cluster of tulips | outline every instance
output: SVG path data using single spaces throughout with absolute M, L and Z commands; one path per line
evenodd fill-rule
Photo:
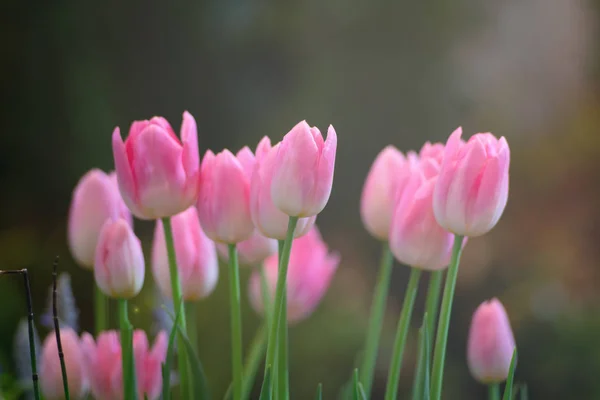
M 197 353 L 198 341 L 192 305 L 214 291 L 219 275 L 219 257 L 227 264 L 230 298 L 232 383 L 225 398 L 248 399 L 260 366 L 264 361 L 260 399 L 289 399 L 288 353 L 288 325 L 307 318 L 320 302 L 340 262 L 340 256 L 329 251 L 315 224 L 316 216 L 326 207 L 332 188 L 337 142 L 336 131 L 330 126 L 325 140 L 318 129 L 301 121 L 275 145 L 265 136 L 253 152 L 246 146 L 234 155 L 228 149 L 216 154 L 208 150 L 200 161 L 196 121 L 185 111 L 179 139 L 165 118 L 133 122 L 124 143 L 118 127 L 111 136 L 116 171 L 108 174 L 94 168 L 82 177 L 74 191 L 69 216 L 68 239 L 73 258 L 82 266 L 92 269 L 95 277 L 95 336 L 64 326 L 44 340 L 39 368 L 41 392 L 46 399 L 84 398 L 90 394 L 96 399 L 169 399 L 174 387 L 182 399 L 201 399 L 210 397 Z M 399 321 L 387 383 L 385 400 L 396 399 L 405 345 L 420 278 L 424 271 L 430 275 L 424 315 L 421 323 L 412 399 L 441 399 L 447 337 L 460 256 L 468 237 L 482 236 L 496 225 L 505 207 L 508 194 L 509 148 L 504 138 L 498 139 L 489 133 L 477 134 L 463 142 L 460 128 L 451 134 L 446 145 L 426 143 L 418 154 L 410 151 L 406 155 L 389 145 L 377 157 L 367 177 L 361 201 L 361 216 L 368 231 L 385 245 L 375 290 L 363 357 L 346 386 L 344 396 L 355 399 L 370 399 L 381 330 L 394 258 L 411 270 Z M 516 349 L 508 318 L 499 300 L 483 302 L 474 314 L 468 344 L 468 364 L 475 379 L 490 385 L 490 397 L 500 399 L 499 384 L 508 378 L 503 397 L 511 398 Z M 128 300 L 138 295 L 144 283 L 146 266 L 140 242 L 133 231 L 133 217 L 156 221 L 150 266 L 158 290 L 172 303 L 171 328 L 158 332 L 151 347 L 145 331 L 133 329 L 128 317 Z M 265 319 L 265 329 L 260 329 L 252 348 L 244 355 L 242 344 L 241 302 L 239 264 L 253 266 L 247 290 L 251 306 Z M 110 330 L 109 313 L 117 304 L 120 331 Z M 323 396 L 319 385 L 316 398 Z

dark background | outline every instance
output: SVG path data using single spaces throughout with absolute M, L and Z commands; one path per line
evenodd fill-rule
M 131 121 L 163 114 L 178 131 L 183 110 L 189 110 L 197 119 L 201 151 L 254 146 L 264 134 L 277 140 L 302 118 L 324 130 L 330 122 L 340 135 L 332 199 L 318 221 L 327 242 L 342 255 L 343 261 L 324 302 L 310 319 L 291 329 L 291 386 L 294 399 L 311 398 L 318 382 L 324 382 L 325 398 L 333 398 L 351 372 L 355 354 L 361 349 L 380 247 L 363 229 L 358 213 L 360 192 L 368 169 L 378 150 L 391 143 L 403 150 L 419 148 L 425 140 L 442 141 L 460 124 L 467 135 L 486 130 L 507 138 L 512 148 L 511 193 L 505 214 L 491 234 L 469 241 L 460 271 L 450 335 L 445 384 L 445 399 L 485 398 L 485 388 L 470 379 L 465 360 L 465 343 L 471 314 L 481 301 L 498 296 L 509 311 L 520 354 L 516 381 L 529 383 L 530 399 L 595 399 L 600 397 L 600 311 L 598 306 L 600 281 L 600 105 L 598 97 L 598 1 L 569 0 L 345 1 L 208 1 L 188 2 L 130 1 L 3 1 L 0 16 L 2 34 L 0 152 L 0 269 L 30 268 L 37 316 L 43 311 L 54 255 L 62 256 L 61 269 L 71 273 L 84 331 L 92 329 L 92 276 L 75 265 L 66 246 L 66 218 L 71 192 L 79 177 L 91 168 L 113 169 L 110 136 L 116 124 L 126 131 Z M 227 289 L 222 280 L 213 296 L 198 304 L 200 351 L 214 393 L 219 397 L 229 382 Z M 12 373 L 12 344 L 16 323 L 26 313 L 22 288 L 15 279 L 0 278 L 0 362 L 4 372 Z M 408 270 L 400 266 L 395 270 L 378 365 L 374 398 L 382 398 L 395 328 Z M 135 325 L 150 327 L 152 280 L 148 273 L 144 294 L 136 299 Z M 401 398 L 409 393 L 416 349 L 416 328 L 410 335 L 401 384 Z M 244 337 L 249 341 L 260 321 L 245 304 Z M 136 221 L 136 230 L 148 251 L 153 225 Z

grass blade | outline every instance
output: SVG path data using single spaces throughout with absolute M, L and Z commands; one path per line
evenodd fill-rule
M 259 399 L 262 400 L 271 400 L 271 367 L 272 366 L 268 365 L 265 371 L 263 382 Z
M 504 391 L 503 400 L 512 400 L 513 396 L 513 389 L 514 375 L 516 367 L 517 359 L 517 350 L 515 347 L 513 354 L 510 366 L 509 372 Z
M 322 400 L 322 383 L 319 383 L 317 388 L 316 399 L 317 400 Z

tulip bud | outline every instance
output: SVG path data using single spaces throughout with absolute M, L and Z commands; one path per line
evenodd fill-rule
M 276 254 L 278 250 L 278 244 L 277 240 L 265 237 L 256 230 L 255 230 L 250 238 L 243 241 L 236 245 L 240 264 L 250 266 L 258 265 L 271 255 Z M 228 251 L 228 246 L 222 243 L 217 243 L 217 249 L 223 261 L 228 262 L 229 258 Z
M 481 304 L 474 313 L 471 324 L 468 338 L 467 357 L 469 369 L 473 377 L 480 382 L 486 384 L 499 383 L 507 379 L 515 346 L 515 342 L 506 311 L 500 302 L 495 298 Z
M 145 270 L 144 257 L 142 252 L 141 243 L 125 220 L 119 219 L 115 221 L 107 221 L 101 231 L 97 246 L 94 268 L 95 279 L 98 286 L 107 296 L 117 298 L 128 299 L 137 295 L 143 286 Z
M 200 225 L 196 208 L 191 206 L 189 209 L 171 218 L 174 244 L 178 270 L 181 282 L 183 299 L 190 301 L 198 300 L 207 296 L 214 290 L 218 279 L 218 262 L 214 243 L 205 234 Z M 162 222 L 158 220 L 156 224 L 152 253 L 152 271 L 157 285 L 165 297 L 171 298 L 171 284 L 169 270 L 169 264 Z
M 113 132 L 112 141 L 113 152 L 120 191 L 126 204 L 135 216 L 142 219 L 155 219 L 172 216 L 184 211 L 196 202 L 199 185 L 199 159 L 196 121 L 186 110 L 183 115 L 183 122 L 181 128 L 181 142 L 177 137 L 168 122 L 163 117 L 155 117 L 148 121 L 135 121 L 131 126 L 127 139 L 123 143 L 118 126 Z
M 202 183 L 199 194 L 197 206 L 201 225 L 208 237 L 215 241 L 232 244 L 244 241 L 251 236 L 254 229 L 250 214 L 249 202 L 250 182 L 249 172 L 254 165 L 254 157 L 248 148 L 244 148 L 235 156 L 227 149 L 216 155 L 208 150 L 201 165 L 201 179 Z
M 131 226 L 132 222 L 131 215 L 120 195 L 116 180 L 116 176 L 114 172 L 109 175 L 98 169 L 92 169 L 81 178 L 74 190 L 68 217 L 68 241 L 71 252 L 75 260 L 82 266 L 91 269 L 93 266 L 96 247 L 100 231 L 106 219 L 124 218 Z
M 272 200 L 271 191 L 271 184 L 274 172 L 274 162 L 277 155 L 279 144 L 271 148 L 271 143 L 269 138 L 265 136 L 258 145 L 256 151 L 256 164 L 252 175 L 250 197 L 250 207 L 252 220 L 257 229 L 266 237 L 281 240 L 286 239 L 289 220 L 289 216 L 285 214 L 275 206 Z M 294 237 L 300 237 L 307 233 L 312 227 L 316 219 L 316 216 L 305 218 L 300 218 L 297 223 L 294 233 Z
M 364 184 L 361 200 L 361 215 L 363 223 L 370 234 L 382 241 L 387 241 L 394 209 L 394 205 L 399 192 L 405 187 L 418 162 L 417 156 L 413 153 L 409 154 L 408 159 L 398 150 L 393 146 L 388 146 L 377 155 Z
M 70 328 L 60 329 L 61 342 L 66 370 L 68 378 L 68 385 L 70 397 L 76 399 L 82 399 L 86 395 L 88 388 L 88 383 L 85 371 L 81 350 L 80 341 L 76 333 Z M 51 331 L 44 341 L 40 365 L 40 387 L 45 399 L 50 400 L 57 400 L 65 398 L 63 385 L 62 373 L 55 332 Z
M 307 318 L 314 310 L 324 295 L 327 289 L 340 261 L 339 254 L 330 254 L 316 227 L 315 227 L 306 235 L 294 240 L 289 260 L 287 282 L 287 310 L 288 322 L 292 323 Z M 249 293 L 251 305 L 260 314 L 264 313 L 260 271 L 255 270 L 250 279 Z M 272 301 L 274 300 L 278 271 L 278 258 L 276 254 L 266 259 L 263 265 L 267 281 L 267 288 Z
M 281 211 L 290 216 L 301 217 L 309 217 L 314 216 L 321 212 L 329 199 L 332 187 L 337 141 L 336 133 L 333 127 L 329 127 L 325 142 L 318 128 L 309 126 L 305 120 L 295 126 L 283 139 L 279 145 L 273 165 L 273 174 L 271 188 L 271 194 L 273 202 Z
M 485 234 L 495 226 L 502 214 L 507 203 L 509 183 L 510 150 L 504 137 L 497 139 L 490 133 L 482 133 L 472 136 L 467 143 L 461 140 L 462 129 L 458 128 L 452 133 L 446 145 L 443 160 L 434 194 L 434 209 L 436 218 L 443 227 L 453 233 L 465 236 L 479 236 Z

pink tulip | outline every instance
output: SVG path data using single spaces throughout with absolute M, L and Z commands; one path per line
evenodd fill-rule
M 250 214 L 249 200 L 250 186 L 250 172 L 254 166 L 254 155 L 246 146 L 235 157 L 229 150 L 225 150 L 215 156 L 209 149 L 204 157 L 201 168 L 201 177 L 202 183 L 199 194 L 197 206 L 201 225 L 208 237 L 215 241 L 232 244 L 244 241 L 251 236 L 254 228 Z
M 434 193 L 434 208 L 436 219 L 446 229 L 456 234 L 466 236 L 479 236 L 485 234 L 495 226 L 501 216 L 506 205 L 508 196 L 509 177 L 510 150 L 504 137 L 497 139 L 490 133 L 482 133 L 472 136 L 466 144 L 461 139 L 462 129 L 458 128 L 452 133 L 446 145 L 443 161 Z
M 144 258 L 140 242 L 127 222 L 121 218 L 115 221 L 106 221 L 100 233 L 96 251 L 94 270 L 95 279 L 98 286 L 107 296 L 117 298 L 128 299 L 137 295 L 143 286 L 145 270 Z
M 184 211 L 196 202 L 199 185 L 199 159 L 196 121 L 186 110 L 183 115 L 183 122 L 181 128 L 181 142 L 177 137 L 168 122 L 163 117 L 155 117 L 148 121 L 135 121 L 131 126 L 127 139 L 124 143 L 121 137 L 119 127 L 115 128 L 112 138 L 113 153 L 120 191 L 126 204 L 135 216 L 142 219 L 155 219 L 172 216 Z
M 250 202 L 251 217 L 255 226 L 264 236 L 280 240 L 285 240 L 287 233 L 289 220 L 289 216 L 285 214 L 276 207 L 272 200 L 271 191 L 271 184 L 274 172 L 274 162 L 276 158 L 279 144 L 271 148 L 271 143 L 269 138 L 265 136 L 258 145 L 256 151 L 256 164 L 253 171 L 251 183 Z M 294 237 L 299 237 L 305 234 L 311 229 L 315 222 L 316 216 L 305 218 L 300 218 L 297 223 L 294 233 Z
M 324 140 L 318 128 L 309 126 L 305 120 L 295 126 L 283 139 L 278 148 L 272 169 L 273 173 L 271 187 L 271 194 L 273 202 L 281 211 L 290 216 L 301 217 L 309 217 L 314 216 L 321 212 L 329 199 L 332 187 L 337 141 L 336 132 L 332 126 L 328 127 L 327 140 Z
M 191 206 L 189 209 L 171 218 L 174 243 L 178 269 L 182 287 L 183 298 L 187 301 L 198 300 L 207 296 L 214 290 L 218 279 L 218 262 L 214 243 L 205 234 L 200 225 L 196 208 Z M 171 285 L 168 258 L 162 222 L 158 219 L 155 230 L 152 252 L 152 269 L 155 280 L 163 295 L 169 298 L 171 297 Z
M 335 271 L 340 261 L 339 255 L 328 253 L 328 249 L 315 226 L 307 235 L 294 240 L 289 261 L 287 283 L 287 302 L 288 322 L 296 322 L 306 318 L 312 313 L 326 292 Z M 251 304 L 258 313 L 264 313 L 260 272 L 257 270 L 252 273 L 249 284 L 249 294 Z M 268 291 L 273 302 L 277 280 L 278 268 L 278 258 L 276 254 L 265 260 L 263 265 L 266 274 Z
M 418 158 L 413 152 L 409 153 L 407 158 L 397 149 L 393 146 L 387 146 L 377 156 L 369 172 L 364 185 L 361 200 L 361 215 L 363 223 L 371 235 L 383 241 L 387 241 L 396 198 L 406 185 L 411 175 L 417 166 Z
M 469 369 L 475 379 L 484 384 L 499 383 L 507 379 L 511 361 L 515 347 L 515 342 L 507 314 L 502 304 L 495 298 L 481 304 L 474 313 L 472 320 L 468 338 L 467 355 Z
M 69 393 L 71 398 L 78 399 L 84 398 L 88 390 L 88 381 L 81 351 L 81 347 L 79 338 L 75 332 L 69 328 L 62 328 L 60 332 L 63 355 L 67 373 Z M 44 398 L 48 400 L 65 399 L 62 376 L 62 372 L 55 333 L 53 330 L 46 338 L 43 344 L 41 355 L 40 368 L 40 385 Z
M 122 355 L 119 334 L 115 331 L 107 331 L 99 334 L 96 343 L 89 333 L 82 334 L 82 342 L 83 358 L 91 384 L 91 391 L 96 400 L 123 400 Z M 164 331 L 159 333 L 154 342 L 154 346 L 150 348 L 145 332 L 136 329 L 133 336 L 133 343 L 138 394 L 138 399 L 144 399 L 144 395 L 150 400 L 159 399 L 162 386 L 161 364 L 165 361 L 168 343 L 167 335 Z
M 263 262 L 269 256 L 277 253 L 278 249 L 278 244 L 277 240 L 265 237 L 256 230 L 255 230 L 250 238 L 238 243 L 236 247 L 238 254 L 240 264 L 251 266 L 257 265 Z M 222 243 L 217 243 L 217 249 L 223 261 L 228 262 L 229 258 L 228 253 L 228 246 Z
M 434 187 L 437 177 L 428 178 L 420 167 L 412 176 L 402 195 L 397 201 L 391 223 L 389 244 L 392 252 L 398 261 L 410 266 L 427 270 L 439 270 L 444 268 L 449 264 L 453 241 L 453 236 L 438 224 L 433 213 L 432 199 Z
M 68 220 L 68 241 L 71 252 L 74 258 L 80 265 L 91 269 L 93 265 L 95 252 L 99 234 L 104 222 L 109 219 L 123 218 L 131 225 L 132 219 L 129 211 L 122 199 L 116 182 L 116 176 L 113 172 L 109 175 L 98 169 L 92 169 L 80 179 L 73 193 Z
M 442 164 L 445 147 L 442 143 L 434 143 L 426 142 L 421 149 L 419 153 L 420 167 L 426 178 L 430 178 L 438 175 Z

